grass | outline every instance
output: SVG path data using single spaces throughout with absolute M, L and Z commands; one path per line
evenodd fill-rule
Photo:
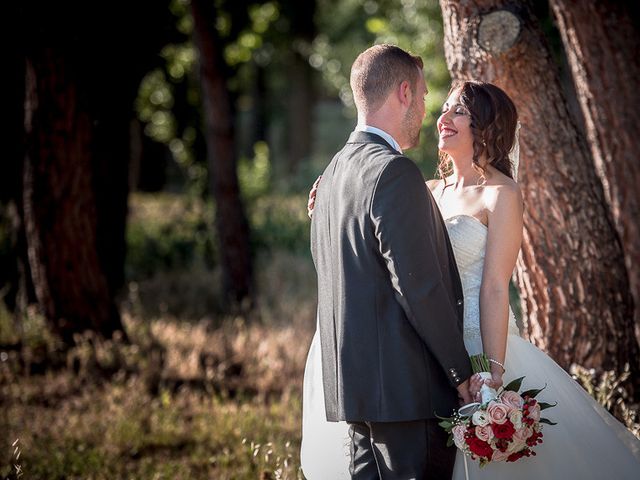
M 267 402 L 252 400 L 224 400 L 217 397 L 185 390 L 173 393 L 163 390 L 157 398 L 149 395 L 138 380 L 112 382 L 100 388 L 86 388 L 53 401 L 41 402 L 39 387 L 33 384 L 22 384 L 20 395 L 23 403 L 12 402 L 4 407 L 8 422 L 3 431 L 20 440 L 22 455 L 19 462 L 27 477 L 48 479 L 81 478 L 109 479 L 116 478 L 191 478 L 250 479 L 267 476 L 278 478 L 298 478 L 299 419 L 297 413 L 300 407 L 298 397 L 292 396 L 285 401 Z M 12 466 L 1 471 L 3 476 L 10 475 Z
M 290 479 L 301 478 L 298 455 L 300 439 L 301 386 L 306 350 L 312 332 L 296 332 L 291 328 L 270 328 L 245 325 L 239 320 L 209 332 L 205 324 L 188 326 L 171 320 L 156 320 L 146 331 L 130 317 L 126 323 L 134 339 L 133 344 L 85 338 L 69 353 L 69 367 L 41 375 L 30 375 L 22 370 L 17 355 L 2 362 L 0 389 L 2 401 L 0 457 L 0 478 L 17 478 L 17 464 L 27 479 L 97 479 L 130 478 L 151 479 L 202 478 L 233 479 L 275 478 Z M 17 459 L 12 444 L 17 438 L 21 454 Z

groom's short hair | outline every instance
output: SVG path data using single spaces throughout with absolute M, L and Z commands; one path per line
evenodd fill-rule
M 413 92 L 416 92 L 418 77 L 416 67 L 422 71 L 423 63 L 420 57 L 412 55 L 396 46 L 388 44 L 379 44 L 371 47 L 360 54 L 356 59 L 351 68 L 350 82 L 356 107 L 364 113 L 371 113 L 376 111 L 381 107 L 388 96 L 390 91 L 403 81 L 409 81 Z

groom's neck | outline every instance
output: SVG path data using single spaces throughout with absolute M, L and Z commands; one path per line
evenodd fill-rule
M 396 122 L 393 115 L 380 115 L 380 110 L 374 114 L 366 115 L 358 115 L 358 125 L 365 125 L 383 130 L 390 135 L 400 144 L 402 144 L 403 134 L 400 122 Z

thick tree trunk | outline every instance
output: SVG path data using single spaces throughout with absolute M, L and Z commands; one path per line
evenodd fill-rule
M 39 305 L 55 330 L 68 345 L 72 343 L 74 334 L 89 329 L 108 337 L 123 327 L 108 285 L 108 280 L 97 253 L 96 201 L 92 187 L 93 175 L 91 144 L 93 137 L 92 122 L 82 106 L 82 93 L 78 87 L 76 73 L 65 57 L 51 47 L 32 52 L 27 56 L 25 115 L 27 146 L 23 177 L 24 218 L 29 261 Z
M 541 30 L 528 2 L 519 2 L 517 9 L 512 2 L 501 0 L 479 0 L 462 2 L 441 0 L 445 30 L 445 48 L 448 66 L 453 78 L 484 80 L 498 85 L 508 93 L 516 104 L 522 126 L 520 133 L 521 155 L 519 177 L 525 200 L 524 239 L 517 272 L 522 297 L 526 332 L 533 342 L 546 351 L 565 368 L 574 362 L 592 367 L 621 369 L 627 361 L 634 372 L 638 373 L 638 345 L 633 334 L 632 301 L 621 246 L 585 141 L 571 121 L 566 102 L 562 95 L 557 69 L 551 58 Z
M 237 305 L 250 298 L 252 291 L 252 265 L 249 244 L 249 230 L 240 195 L 236 167 L 235 137 L 233 109 L 226 83 L 226 67 L 222 53 L 222 44 L 215 29 L 216 13 L 213 3 L 203 0 L 192 0 L 191 5 L 194 22 L 194 40 L 199 53 L 200 79 L 205 117 L 205 124 L 207 151 L 209 161 L 212 190 L 216 206 L 216 223 L 223 276 L 225 300 Z
M 635 302 L 636 333 L 640 339 L 640 202 L 640 142 L 640 93 L 639 89 L 640 67 L 638 56 L 640 52 L 640 32 L 632 14 L 638 14 L 629 3 L 615 0 L 592 2 L 569 0 L 550 0 L 567 54 L 580 104 L 585 120 L 589 144 L 623 246 L 626 265 Z
M 70 342 L 75 332 L 92 329 L 106 336 L 122 328 L 114 298 L 124 281 L 125 233 L 128 187 L 129 135 L 128 127 L 133 114 L 133 102 L 142 76 L 158 61 L 156 53 L 162 44 L 172 41 L 168 32 L 174 31 L 175 20 L 168 9 L 166 1 L 143 0 L 131 5 L 124 18 L 118 9 L 75 0 L 61 5 L 55 3 L 19 2 L 10 5 L 10 16 L 26 34 L 16 51 L 22 62 L 28 63 L 26 100 L 21 98 L 24 107 L 27 150 L 22 174 L 23 184 L 16 203 L 16 225 L 25 224 L 25 255 L 29 260 L 38 300 L 44 312 L 65 341 Z M 119 25 L 118 34 L 113 36 L 113 25 Z M 29 286 L 28 277 L 21 282 Z

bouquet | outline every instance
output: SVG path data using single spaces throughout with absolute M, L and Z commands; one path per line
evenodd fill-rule
M 490 462 L 515 462 L 521 458 L 537 455 L 532 448 L 543 442 L 542 424 L 556 425 L 549 420 L 541 417 L 541 412 L 556 405 L 537 401 L 536 396 L 546 387 L 519 392 L 524 378 L 519 377 L 497 391 L 483 384 L 481 392 L 482 399 L 480 403 L 469 404 L 456 411 L 451 418 L 441 418 L 440 424 L 449 434 L 448 446 L 454 444 L 467 456 L 479 461 L 481 468 Z M 481 354 L 471 357 L 474 372 L 486 378 L 490 367 L 485 355 Z

